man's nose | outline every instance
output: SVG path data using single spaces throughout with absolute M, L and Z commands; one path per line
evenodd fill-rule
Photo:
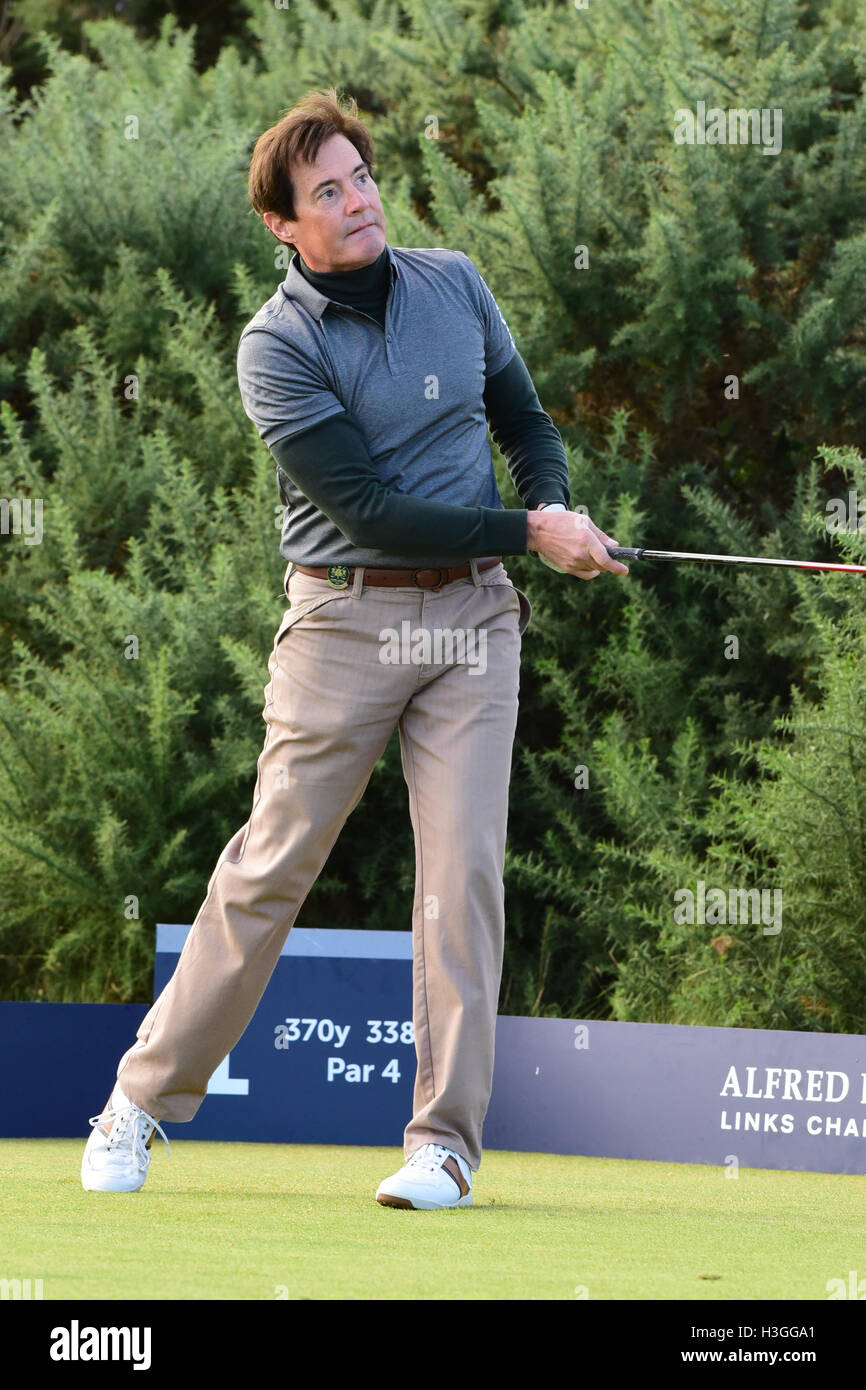
M 370 200 L 359 188 L 353 187 L 348 195 L 346 207 L 347 211 L 362 210 L 370 205 Z

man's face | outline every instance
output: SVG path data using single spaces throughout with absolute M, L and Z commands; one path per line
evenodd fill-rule
M 271 212 L 263 214 L 265 223 L 279 239 L 292 242 L 310 269 L 323 272 L 357 269 L 376 260 L 386 245 L 385 217 L 376 185 L 359 153 L 345 136 L 336 133 L 323 143 L 314 164 L 296 163 L 291 172 L 294 190 L 295 220 L 286 220 Z

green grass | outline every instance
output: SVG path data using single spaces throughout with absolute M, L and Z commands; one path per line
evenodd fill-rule
M 591 1300 L 827 1300 L 827 1280 L 865 1270 L 863 1224 L 864 1178 L 857 1176 L 742 1169 L 733 1180 L 719 1167 L 487 1151 L 475 1182 L 475 1207 L 427 1214 L 379 1207 L 374 1189 L 403 1159 L 396 1149 L 176 1141 L 170 1159 L 160 1143 L 145 1188 L 138 1194 L 86 1194 L 78 1181 L 83 1140 L 0 1140 L 1 1278 L 43 1278 L 44 1299 L 273 1299 L 282 1285 L 291 1299 L 451 1299 L 573 1300 L 582 1286 Z

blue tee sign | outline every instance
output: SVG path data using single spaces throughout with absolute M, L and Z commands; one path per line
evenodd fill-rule
M 411 1013 L 411 934 L 377 931 L 311 930 L 292 930 L 254 1017 L 242 1038 L 210 1080 L 207 1097 L 194 1119 L 176 1130 L 180 1138 L 402 1145 L 403 1130 L 411 1114 L 416 1060 Z M 158 926 L 154 994 L 168 982 L 189 929 L 184 926 Z
M 866 1173 L 866 1037 L 855 1035 L 499 1016 L 493 1089 L 483 1135 L 485 1148 L 713 1164 L 735 1177 L 741 1167 Z M 192 1122 L 168 1127 L 177 1138 L 400 1146 L 411 1114 L 416 1063 L 411 1015 L 412 933 L 353 930 L 307 930 L 296 927 L 291 933 L 253 1019 L 235 1048 L 214 1072 L 204 1101 Z M 97 1112 L 111 1091 L 118 1059 L 130 1046 L 146 1009 L 144 1005 L 0 1003 L 0 1047 L 5 1058 L 0 1133 L 7 1136 L 87 1136 L 87 1117 Z M 157 934 L 155 990 L 159 994 L 173 973 L 189 927 L 160 925 Z

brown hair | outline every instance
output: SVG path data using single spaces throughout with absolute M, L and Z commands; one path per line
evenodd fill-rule
M 298 162 L 313 164 L 323 143 L 334 134 L 342 134 L 352 143 L 372 174 L 374 165 L 372 136 L 357 115 L 357 103 L 352 97 L 345 97 L 345 107 L 333 87 L 323 91 L 311 92 L 284 114 L 280 121 L 260 135 L 252 152 L 248 185 L 253 209 L 259 216 L 270 211 L 287 220 L 295 219 L 294 190 L 290 170 Z

